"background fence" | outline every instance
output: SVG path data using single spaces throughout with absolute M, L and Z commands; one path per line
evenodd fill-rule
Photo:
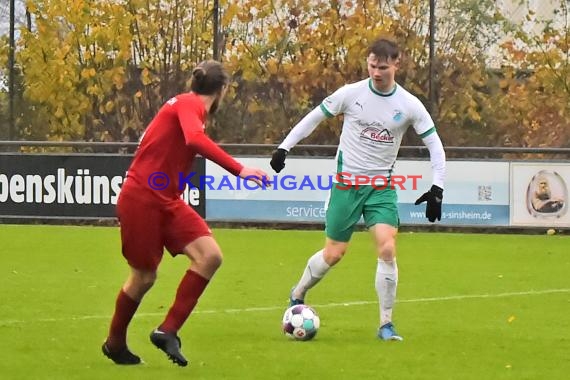
M 442 220 L 438 225 L 449 227 L 506 228 L 570 228 L 570 215 L 568 211 L 568 187 L 570 183 L 570 149 L 558 148 L 535 149 L 447 147 L 449 158 Z M 87 221 L 114 221 L 114 206 L 135 145 L 122 143 L 22 142 L 2 141 L 0 147 L 8 147 L 0 152 L 0 218 L 10 221 L 32 221 L 53 220 L 82 222 Z M 301 146 L 288 158 L 286 170 L 278 175 L 270 174 L 274 186 L 268 190 L 250 188 L 213 163 L 198 159 L 193 169 L 197 174 L 191 179 L 196 189 L 185 189 L 184 199 L 209 221 L 239 225 L 254 223 L 275 225 L 322 224 L 324 220 L 324 204 L 332 182 L 334 146 Z M 403 226 L 428 226 L 421 206 L 414 206 L 413 201 L 431 185 L 431 171 L 426 148 L 405 146 L 394 173 L 406 179 L 398 189 L 400 218 Z M 223 146 L 247 165 L 261 167 L 272 173 L 268 163 L 274 145 L 253 144 L 247 145 L 232 144 Z

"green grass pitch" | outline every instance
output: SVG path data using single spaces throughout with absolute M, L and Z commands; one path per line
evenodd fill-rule
M 393 318 L 404 342 L 380 342 L 375 336 L 379 316 L 373 282 L 376 264 L 372 241 L 366 232 L 356 233 L 345 259 L 311 292 L 307 300 L 319 313 L 323 324 L 315 340 L 308 342 L 291 342 L 281 333 L 280 323 L 290 289 L 304 268 L 307 258 L 323 245 L 322 231 L 214 230 L 226 259 L 180 334 L 189 367 L 177 368 L 148 341 L 149 332 L 160 323 L 173 298 L 178 281 L 188 266 L 187 258 L 164 256 L 157 283 L 142 303 L 129 331 L 129 346 L 145 360 L 144 366 L 118 367 L 102 355 L 99 348 L 106 334 L 116 295 L 129 270 L 120 253 L 118 228 L 92 227 L 0 225 L 0 289 L 0 379 L 430 379 L 566 379 L 570 371 L 570 236 L 493 235 L 450 233 L 401 233 L 398 237 L 399 289 Z

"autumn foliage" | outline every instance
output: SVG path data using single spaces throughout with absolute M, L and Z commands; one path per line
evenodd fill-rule
M 566 18 L 565 26 L 546 25 L 542 34 L 529 34 L 497 13 L 493 1 L 449 0 L 439 2 L 433 82 L 436 87 L 435 98 L 429 99 L 429 2 L 420 0 L 402 2 L 329 0 L 277 0 L 270 2 L 259 0 L 220 0 L 219 54 L 233 77 L 231 90 L 220 113 L 210 122 L 209 133 L 220 142 L 251 143 L 277 143 L 302 116 L 338 87 L 366 77 L 365 58 L 368 44 L 380 35 L 395 38 L 406 52 L 397 81 L 421 99 L 432 112 L 438 130 L 446 145 L 470 146 L 570 146 L 570 74 L 568 10 L 567 2 L 561 1 L 559 17 Z M 20 87 L 17 121 L 18 138 L 44 140 L 135 141 L 161 104 L 175 94 L 186 90 L 191 66 L 213 55 L 212 0 L 128 0 L 29 0 L 26 5 L 33 18 L 33 28 L 20 28 L 17 51 Z M 341 119 L 326 121 L 305 143 L 335 144 L 340 131 Z M 500 46 L 496 52 L 502 59 L 499 65 L 489 63 L 489 46 Z M 417 138 L 411 134 L 404 139 L 405 144 L 417 144 Z M 5 52 L 6 40 L 0 46 Z

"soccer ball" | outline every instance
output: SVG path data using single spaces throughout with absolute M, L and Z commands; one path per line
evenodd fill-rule
M 295 305 L 287 309 L 284 314 L 282 321 L 282 330 L 287 336 L 295 340 L 306 341 L 313 339 L 315 337 L 320 326 L 320 318 L 313 308 L 304 304 Z

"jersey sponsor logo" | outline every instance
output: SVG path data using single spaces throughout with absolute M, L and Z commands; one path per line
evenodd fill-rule
M 387 144 L 394 144 L 394 137 L 389 130 L 385 128 L 381 130 L 377 128 L 373 127 L 367 127 L 361 132 L 360 137 L 367 140 L 372 141 L 376 143 Z
M 396 110 L 393 111 L 393 120 L 397 122 L 398 122 L 403 119 L 403 115 L 402 111 L 396 109 Z
M 166 103 L 171 106 L 175 104 L 178 100 L 176 97 L 172 97 L 174 98 L 169 99 Z

